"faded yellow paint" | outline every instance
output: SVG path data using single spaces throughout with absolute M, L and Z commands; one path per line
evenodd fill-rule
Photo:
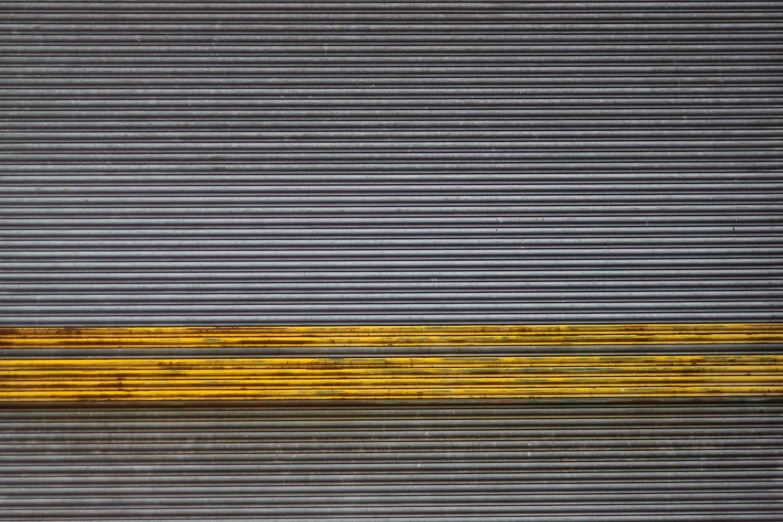
M 177 358 L 0 358 L 0 403 L 71 401 L 335 400 L 440 399 L 637 398 L 744 396 L 783 396 L 783 354 L 569 355 L 472 356 L 448 357 L 427 356 L 373 357 L 255 357 L 215 358 L 193 356 Z M 0 328 L 0 343 L 9 357 L 17 350 L 60 349 L 160 349 L 162 354 L 169 348 L 188 349 L 234 347 L 272 348 L 347 347 L 392 347 L 549 346 L 644 345 L 783 344 L 783 323 L 741 324 L 537 325 L 369 326 Z
M 7 348 L 159 348 L 279 347 L 382 346 L 491 346 L 546 345 L 575 346 L 585 345 L 728 344 L 783 343 L 783 323 L 727 323 L 723 324 L 629 324 L 563 325 L 460 325 L 438 326 L 283 326 L 261 327 L 128 327 L 0 328 L 0 346 Z
M 6 359 L 0 361 L 0 401 L 17 403 L 63 401 L 145 401 L 283 400 L 490 399 L 583 398 L 641 398 L 741 396 L 783 396 L 783 355 L 750 354 L 704 355 L 592 355 L 489 357 L 303 357 L 136 359 Z

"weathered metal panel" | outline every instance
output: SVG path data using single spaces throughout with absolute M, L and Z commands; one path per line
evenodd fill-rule
M 394 344 L 387 333 L 370 342 L 303 343 L 313 332 L 274 346 L 225 332 L 190 344 L 170 331 L 153 333 L 135 346 L 124 335 L 70 329 L 40 337 L 2 336 L 0 395 L 85 388 L 126 389 L 132 366 L 149 376 L 140 387 L 182 383 L 182 372 L 199 372 L 199 391 L 228 379 L 218 357 L 247 362 L 250 377 L 306 357 L 372 370 L 382 360 L 409 381 L 414 373 L 462 371 L 460 382 L 487 384 L 493 364 L 502 364 L 503 382 L 564 378 L 564 372 L 599 372 L 602 387 L 619 371 L 624 383 L 647 378 L 644 399 L 681 398 L 684 382 L 699 387 L 698 400 L 630 405 L 623 386 L 596 402 L 587 390 L 567 401 L 512 395 L 477 404 L 397 404 L 324 403 L 234 408 L 68 406 L 0 409 L 0 520 L 331 520 L 728 521 L 783 519 L 781 468 L 780 343 L 773 324 L 735 331 L 729 345 L 717 330 L 656 339 L 648 323 L 757 323 L 783 320 L 782 251 L 783 3 L 725 1 L 563 2 L 4 2 L 0 18 L 0 325 L 156 325 L 517 324 L 642 323 L 635 332 L 588 346 L 570 346 L 556 333 L 510 340 L 460 333 L 471 344 L 413 342 Z M 155 364 L 196 360 L 204 366 L 172 371 Z M 720 380 L 721 393 L 706 393 L 711 378 Z
M 0 143 L 0 322 L 9 325 L 135 324 L 540 323 L 781 320 L 781 260 L 783 5 L 779 2 L 278 2 L 27 2 L 5 2 L 0 17 L 0 114 L 3 139 Z
M 446 407 L 364 407 L 216 409 L 100 409 L 0 410 L 0 520 L 239 520 L 378 520 L 543 521 L 547 522 L 714 521 L 778 521 L 783 518 L 781 404 L 684 405 L 675 403 L 652 406 L 630 405 L 600 406 L 550 404 L 542 406 Z

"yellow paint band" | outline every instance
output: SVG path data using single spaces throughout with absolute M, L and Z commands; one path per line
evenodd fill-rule
M 536 325 L 373 326 L 1 328 L 0 343 L 10 358 L 0 359 L 0 403 L 18 403 L 91 401 L 104 402 L 143 401 L 197 401 L 352 400 L 481 399 L 494 400 L 571 398 L 783 397 L 783 354 L 555 355 L 486 356 L 314 357 L 164 357 L 167 348 L 278 347 L 378 347 L 493 346 L 518 347 L 538 345 L 559 346 L 632 345 L 783 344 L 783 325 L 778 323 L 753 324 Z M 15 349 L 33 349 L 106 348 L 161 349 L 161 358 L 17 358 L 12 355 Z
M 557 346 L 606 345 L 737 344 L 783 343 L 783 323 L 727 323 L 723 324 L 618 324 L 564 325 L 466 325 L 426 326 L 282 326 L 260 327 L 234 326 L 186 327 L 134 327 L 0 328 L 0 348 L 172 348 L 269 347 L 310 347 L 395 346 L 399 347 L 552 345 Z
M 731 355 L 679 355 L 460 357 L 243 358 L 239 359 L 186 358 L 170 359 L 7 359 L 0 361 L 0 402 L 111 401 L 317 400 L 454 399 L 511 399 L 616 397 L 639 398 L 745 396 L 783 396 L 783 355 L 735 354 Z

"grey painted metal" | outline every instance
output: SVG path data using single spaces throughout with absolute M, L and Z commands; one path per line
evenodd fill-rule
M 27 2 L 5 2 L 0 17 L 0 324 L 367 323 L 709 321 L 781 320 L 783 287 L 783 147 L 783 4 L 779 2 L 276 2 Z
M 606 521 L 777 521 L 783 519 L 783 407 L 779 404 L 675 404 L 648 405 L 588 405 L 466 406 L 426 407 L 419 406 L 185 409 L 86 409 L 2 410 L 0 418 L 0 520 L 231 520 L 528 520 L 554 522 L 583 520 Z

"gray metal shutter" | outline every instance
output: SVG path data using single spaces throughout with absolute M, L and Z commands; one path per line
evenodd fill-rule
M 664 404 L 655 406 L 615 407 L 566 406 L 410 408 L 309 408 L 86 410 L 7 411 L 0 413 L 0 520 L 153 520 L 161 522 L 180 520 L 295 520 L 396 521 L 423 520 L 573 522 L 592 521 L 781 521 L 781 405 L 701 405 Z
M 783 319 L 781 221 L 783 2 L 242 2 L 66 2 L 3 2 L 0 20 L 0 325 L 577 323 L 774 321 Z M 783 518 L 781 468 L 783 420 L 780 402 L 685 402 L 632 405 L 622 401 L 513 404 L 259 406 L 251 408 L 3 407 L 0 411 L 0 520 L 443 520 L 612 521 L 778 521 Z M 0 350 L 1 357 L 137 357 L 131 350 Z M 780 352 L 780 345 L 732 347 L 742 353 Z M 174 346 L 155 356 L 193 356 Z M 705 352 L 711 348 L 679 346 L 676 353 Z M 374 347 L 362 353 L 403 353 Z M 248 354 L 238 346 L 222 354 Z
M 1 144 L 0 322 L 8 324 L 407 323 L 745 321 L 781 319 L 781 93 L 783 9 L 781 2 L 430 2 L 424 3 L 280 2 L 25 2 L 5 2 L 0 16 Z

